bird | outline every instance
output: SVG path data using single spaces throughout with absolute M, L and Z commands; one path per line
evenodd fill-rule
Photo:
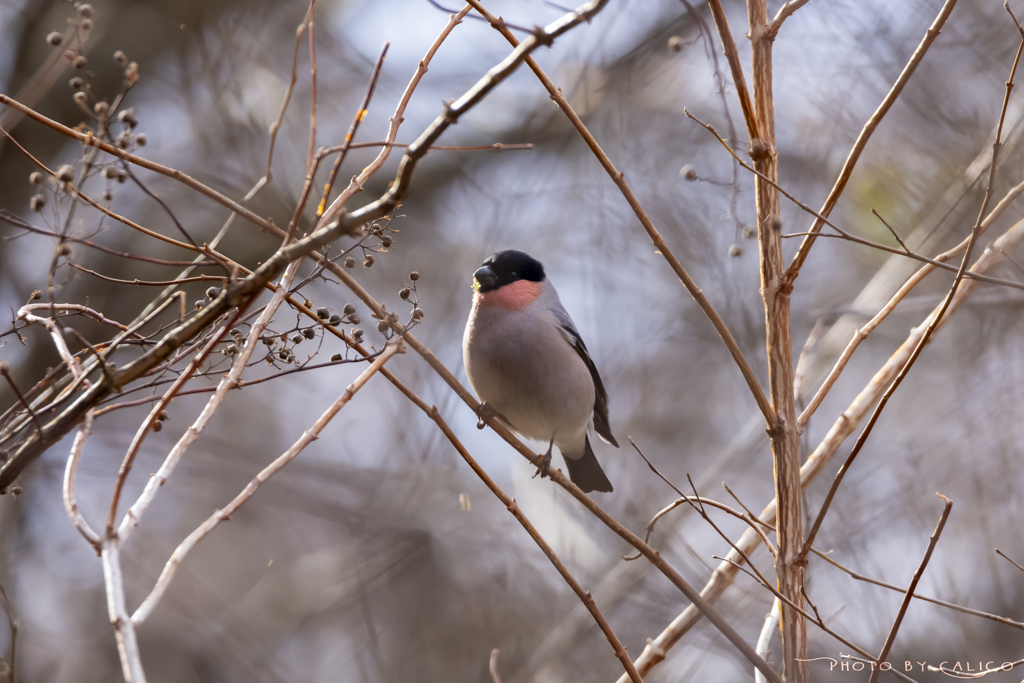
M 619 448 L 609 425 L 608 395 L 594 362 L 580 334 L 539 261 L 519 250 L 502 250 L 488 257 L 473 274 L 473 303 L 463 337 L 463 359 L 469 381 L 481 403 L 481 418 L 488 412 L 513 431 L 526 438 L 548 442 L 548 450 L 541 458 L 538 473 L 547 476 L 553 445 L 562 453 L 571 481 L 585 492 L 612 492 L 612 486 L 593 452 L 588 431 L 591 424 L 603 441 Z

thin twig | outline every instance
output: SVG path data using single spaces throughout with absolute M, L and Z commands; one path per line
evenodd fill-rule
M 79 510 L 75 494 L 75 485 L 77 469 L 83 452 L 85 443 L 90 434 L 94 417 L 94 411 L 86 411 L 84 420 L 74 441 L 65 471 L 63 487 L 63 498 L 66 511 L 74 526 L 91 546 L 99 553 L 101 548 L 102 540 L 98 534 L 92 529 Z
M 328 198 L 335 181 L 337 174 L 353 144 L 356 133 L 360 124 L 368 113 L 368 107 L 373 95 L 380 72 L 389 47 L 390 43 L 385 43 L 377 60 L 371 72 L 371 76 L 361 104 L 347 131 L 343 144 L 335 150 L 338 154 L 330 173 L 324 191 L 323 196 L 318 206 L 317 213 L 318 217 L 322 215 Z
M 854 144 L 834 185 L 820 211 L 823 216 L 829 216 L 846 186 L 861 155 L 873 133 L 898 97 L 938 35 L 956 4 L 957 0 L 946 0 L 935 19 L 894 84 L 882 102 L 866 123 Z M 822 225 L 822 220 L 816 219 L 808 231 L 810 235 L 805 237 L 786 272 L 785 281 L 790 284 L 795 280 Z
M 787 0 L 778 12 L 765 31 L 765 35 L 772 39 L 776 37 L 779 30 L 787 18 L 809 2 L 809 0 Z
M 1010 558 L 1004 553 L 1000 549 L 996 548 L 995 551 L 997 554 L 1001 556 L 1023 572 L 1024 572 L 1024 566 L 1023 566 Z
M 440 429 L 474 472 L 505 506 L 523 527 L 589 611 L 611 645 L 614 653 L 621 663 L 630 679 L 635 683 L 642 683 L 642 679 L 636 670 L 627 652 L 602 614 L 590 592 L 585 590 L 561 561 L 550 546 L 523 513 L 514 499 L 505 494 L 478 464 L 441 417 L 435 406 L 431 406 L 429 414 Z M 492 655 L 492 672 L 495 672 L 496 655 Z
M 925 554 L 916 570 L 908 587 L 904 598 L 881 651 L 876 661 L 882 663 L 886 661 L 896 636 L 910 603 L 917 585 L 921 578 L 941 534 L 953 504 L 951 500 L 941 494 L 937 494 L 944 502 L 944 508 L 937 525 L 930 538 L 928 547 Z M 867 683 L 876 683 L 880 672 L 880 667 L 873 667 Z
M 489 671 L 492 679 L 492 683 L 503 683 L 498 671 L 497 663 L 499 652 L 498 648 L 494 648 L 490 654 L 489 667 Z
M 186 277 L 173 280 L 161 281 L 144 281 L 136 279 L 132 280 L 121 279 L 107 276 L 92 270 L 83 267 L 68 261 L 68 265 L 75 269 L 103 280 L 120 284 L 143 286 L 162 286 L 177 285 L 192 282 L 225 282 L 228 278 L 224 276 L 201 275 L 192 277 Z

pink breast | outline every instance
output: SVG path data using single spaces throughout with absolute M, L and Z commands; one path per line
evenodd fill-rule
M 523 310 L 531 304 L 540 296 L 542 289 L 542 283 L 525 280 L 518 281 L 505 285 L 496 290 L 490 292 L 477 294 L 478 300 L 480 306 L 500 308 L 515 311 Z

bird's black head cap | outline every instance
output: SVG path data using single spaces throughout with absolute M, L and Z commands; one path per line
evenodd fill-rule
M 519 280 L 526 280 L 536 282 L 542 282 L 545 277 L 544 269 L 541 263 L 524 252 L 513 250 L 503 250 L 492 255 L 483 262 L 482 267 L 474 273 L 474 289 L 479 292 L 484 293 L 495 290 L 503 286 Z

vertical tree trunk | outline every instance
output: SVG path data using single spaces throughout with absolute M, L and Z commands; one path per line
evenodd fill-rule
M 778 503 L 777 523 L 779 552 L 776 567 L 780 592 L 795 604 L 803 606 L 804 563 L 800 558 L 803 540 L 799 467 L 799 433 L 793 389 L 794 374 L 790 328 L 790 288 L 784 284 L 785 265 L 782 252 L 779 195 L 777 189 L 759 178 L 756 184 L 756 193 L 761 289 L 765 307 L 770 401 L 777 417 L 776 424 L 769 431 L 774 461 L 775 491 Z M 772 39 L 763 35 L 768 22 L 765 0 L 747 0 L 753 67 L 753 102 L 760 138 L 752 141 L 751 155 L 758 171 L 777 182 L 778 173 L 773 110 L 772 72 Z M 806 619 L 784 602 L 782 608 L 783 672 L 788 683 L 804 683 L 808 678 L 807 651 Z

